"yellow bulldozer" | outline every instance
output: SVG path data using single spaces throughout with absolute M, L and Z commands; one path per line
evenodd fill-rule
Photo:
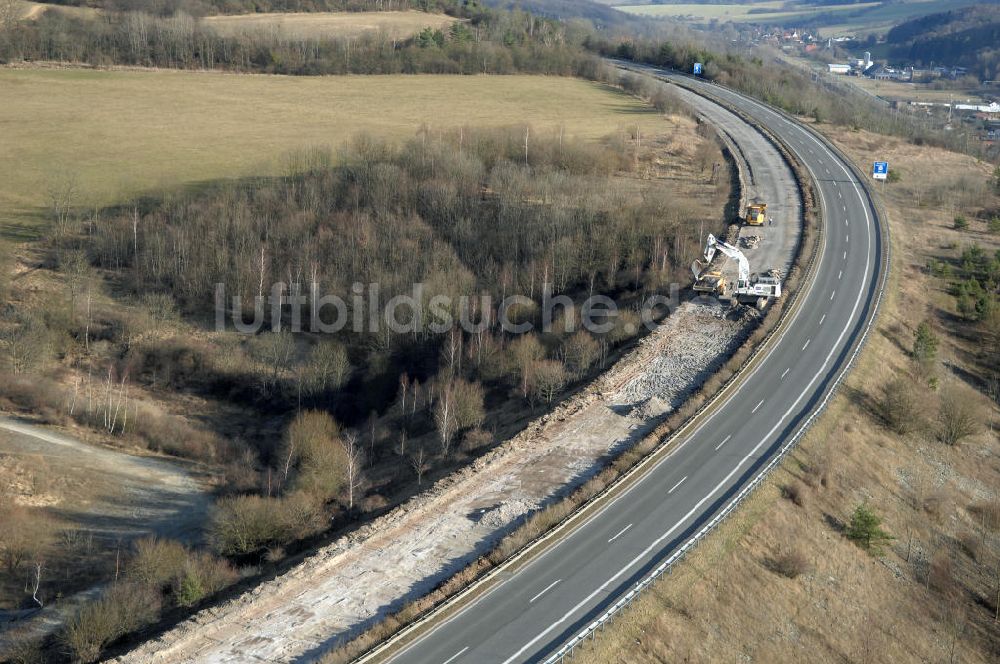
M 766 203 L 759 202 L 755 202 L 748 205 L 745 218 L 745 223 L 750 226 L 761 226 L 765 225 L 767 221 L 767 217 L 766 213 L 767 207 Z

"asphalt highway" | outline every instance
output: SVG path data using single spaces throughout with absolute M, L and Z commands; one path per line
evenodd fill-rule
M 696 82 L 780 136 L 814 176 L 823 214 L 822 251 L 813 282 L 805 287 L 802 303 L 766 356 L 714 413 L 687 435 L 672 454 L 560 542 L 399 652 L 390 661 L 399 664 L 480 664 L 542 661 L 597 617 L 719 512 L 780 450 L 812 414 L 824 404 L 871 320 L 883 275 L 885 241 L 864 188 L 845 163 L 811 133 L 767 106 L 717 86 Z M 675 75 L 656 72 L 667 79 Z

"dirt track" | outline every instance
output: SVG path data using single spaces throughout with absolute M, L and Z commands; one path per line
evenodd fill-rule
M 3 489 L 17 503 L 41 506 L 62 521 L 93 534 L 96 539 L 115 543 L 150 534 L 191 542 L 199 540 L 211 498 L 194 477 L 180 465 L 164 459 L 135 456 L 92 445 L 18 419 L 0 416 L 0 465 L 6 484 Z M 82 600 L 92 595 L 92 590 L 65 598 L 29 619 L 16 622 L 41 635 L 56 629 Z M 48 487 L 27 486 L 19 480 L 23 468 L 47 480 Z M 3 652 L 3 638 L 0 632 L 0 657 Z M 0 611 L 0 625 L 5 616 Z

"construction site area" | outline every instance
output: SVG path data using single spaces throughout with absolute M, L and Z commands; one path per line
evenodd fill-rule
M 695 292 L 642 341 L 601 376 L 491 452 L 379 519 L 317 551 L 296 567 L 233 600 L 200 613 L 116 661 L 129 664 L 175 661 L 208 662 L 292 662 L 330 650 L 415 598 L 421 597 L 490 549 L 527 516 L 567 494 L 598 472 L 619 452 L 641 440 L 703 384 L 749 336 L 769 298 L 754 296 L 750 306 L 737 305 L 733 296 L 741 280 L 776 284 L 780 296 L 780 278 L 792 265 L 802 228 L 802 205 L 793 173 L 776 147 L 737 116 L 694 94 L 677 91 L 723 138 L 739 171 L 741 220 L 751 216 L 753 224 L 733 224 L 724 246 L 698 271 L 715 270 L 732 286 L 708 299 Z M 766 211 L 748 210 L 748 203 L 766 202 Z M 722 261 L 735 252 L 745 258 Z

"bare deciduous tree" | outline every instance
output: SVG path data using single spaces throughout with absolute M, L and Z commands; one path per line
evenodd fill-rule
M 536 363 L 533 370 L 533 393 L 536 398 L 548 404 L 552 402 L 565 385 L 567 377 L 565 369 L 561 363 L 551 360 L 543 360 Z
M 410 457 L 410 462 L 413 469 L 417 476 L 418 482 L 418 486 L 422 486 L 422 478 L 429 468 L 429 459 L 423 446 L 419 446 L 417 450 L 412 453 Z
M 355 496 L 356 491 L 362 486 L 361 470 L 363 466 L 363 455 L 361 447 L 359 443 L 357 434 L 352 431 L 348 431 L 342 438 L 342 444 L 346 455 L 345 476 L 348 492 L 348 505 L 349 509 L 353 509 Z
M 952 392 L 943 395 L 938 413 L 938 438 L 947 445 L 955 445 L 976 433 L 981 427 L 981 413 L 976 403 L 968 398 L 963 398 Z
M 447 457 L 449 453 L 451 444 L 457 425 L 454 398 L 454 385 L 449 381 L 439 388 L 433 416 L 440 443 L 442 456 Z

